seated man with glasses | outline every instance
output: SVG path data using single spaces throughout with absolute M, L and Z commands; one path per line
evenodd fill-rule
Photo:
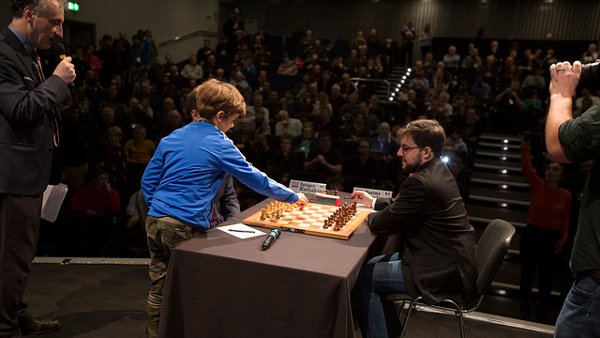
M 437 303 L 444 298 L 452 298 L 461 303 L 468 303 L 474 298 L 477 273 L 475 258 L 475 233 L 467 218 L 465 207 L 455 180 L 445 163 L 440 159 L 445 145 L 445 132 L 436 120 L 417 120 L 409 123 L 402 136 L 397 156 L 401 158 L 403 173 L 410 175 L 401 185 L 397 197 L 393 200 L 373 197 L 364 192 L 356 192 L 352 194 L 353 201 L 363 205 L 372 206 L 377 212 L 369 217 L 368 225 L 372 233 L 389 235 L 400 234 L 402 251 L 388 255 L 373 257 L 361 270 L 353 292 L 353 304 L 363 337 L 378 337 L 399 336 L 401 327 L 392 302 L 387 302 L 384 297 L 389 294 L 407 293 L 414 297 L 421 296 L 430 304 Z

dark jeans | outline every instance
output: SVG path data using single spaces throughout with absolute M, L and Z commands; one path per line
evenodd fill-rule
M 371 259 L 361 269 L 355 286 L 352 292 L 352 299 L 353 307 L 360 327 L 361 333 L 364 338 L 382 338 L 390 336 L 398 336 L 402 328 L 393 303 L 385 300 L 385 296 L 389 294 L 407 293 L 402 273 L 400 256 L 399 252 L 394 254 L 378 256 Z
M 564 303 L 556 322 L 554 338 L 568 338 L 577 337 L 581 338 L 590 337 L 600 337 L 600 285 L 589 276 L 577 277 Z

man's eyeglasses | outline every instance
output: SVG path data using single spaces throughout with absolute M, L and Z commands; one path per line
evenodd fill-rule
M 400 148 L 403 154 L 406 154 L 414 149 L 420 148 L 422 148 L 417 146 L 411 147 L 405 144 L 404 144 L 400 146 Z

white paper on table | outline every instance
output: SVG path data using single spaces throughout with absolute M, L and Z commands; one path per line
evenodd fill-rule
M 267 234 L 259 230 L 253 228 L 241 223 L 234 224 L 218 227 L 216 228 L 224 232 L 239 238 L 243 239 L 261 236 Z

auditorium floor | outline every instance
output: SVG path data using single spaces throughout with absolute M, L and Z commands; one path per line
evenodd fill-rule
M 132 263 L 125 265 L 112 265 L 110 259 L 90 259 L 88 264 L 77 264 L 37 263 L 33 265 L 25 298 L 33 315 L 42 318 L 52 317 L 61 320 L 61 331 L 43 336 L 49 338 L 62 338 L 71 337 L 90 338 L 104 337 L 129 338 L 144 337 L 145 321 L 145 301 L 148 288 L 147 266 L 143 265 L 143 260 L 134 260 L 120 259 L 120 263 Z M 494 315 L 475 313 L 475 317 L 484 317 L 483 320 L 467 319 L 465 323 L 467 337 L 552 337 L 550 326 L 515 320 L 504 317 L 518 311 L 518 303 L 505 297 L 488 296 L 481 308 L 482 312 L 494 313 Z M 458 337 L 458 321 L 451 316 L 418 312 L 412 320 L 408 329 L 409 337 Z M 507 320 L 510 327 L 499 324 Z

